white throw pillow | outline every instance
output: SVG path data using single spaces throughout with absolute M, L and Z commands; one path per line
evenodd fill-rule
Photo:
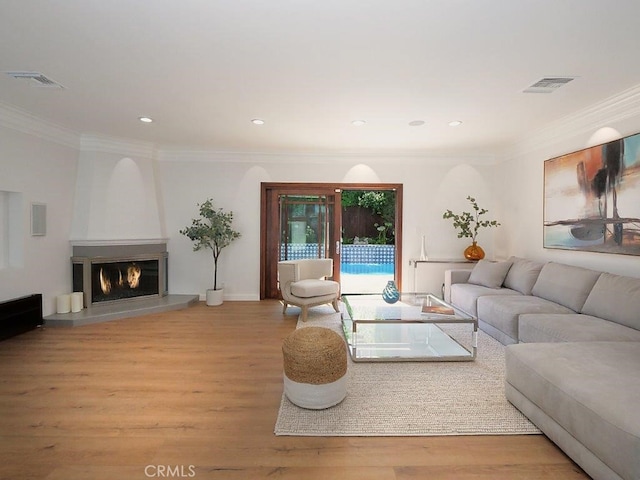
M 474 266 L 467 283 L 474 284 L 496 289 L 501 288 L 505 278 L 512 264 L 513 263 L 507 261 L 503 262 L 493 262 L 486 260 L 481 260 Z

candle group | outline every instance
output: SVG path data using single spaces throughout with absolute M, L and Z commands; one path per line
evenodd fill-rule
M 83 308 L 83 292 L 75 292 L 71 294 L 66 294 L 60 295 L 56 297 L 56 310 L 58 314 L 62 314 L 71 312 L 75 313 L 80 312 Z

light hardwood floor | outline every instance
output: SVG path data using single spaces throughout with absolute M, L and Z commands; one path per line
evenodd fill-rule
M 458 480 L 585 479 L 589 478 L 544 436 L 388 437 L 276 437 L 273 432 L 282 393 L 282 339 L 295 328 L 297 318 L 294 307 L 289 315 L 282 315 L 280 302 L 225 302 L 221 307 L 207 307 L 201 303 L 189 309 L 78 327 L 40 329 L 0 342 L 0 478 L 16 480 L 132 480 L 154 478 L 181 478 L 247 480 L 258 479 L 322 479 L 367 480 L 452 479 Z

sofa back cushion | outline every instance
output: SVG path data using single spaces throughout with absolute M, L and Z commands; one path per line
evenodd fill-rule
M 582 313 L 598 317 L 640 330 L 640 279 L 606 273 L 602 273 L 595 284 L 582 309 Z
M 560 304 L 569 308 L 576 312 L 580 312 L 588 296 L 601 273 L 599 272 L 587 269 L 553 262 L 549 262 L 543 266 L 536 282 L 532 290 L 532 294 L 550 301 Z
M 508 259 L 512 264 L 503 283 L 505 287 L 519 292 L 525 295 L 530 295 L 533 287 L 537 280 L 544 263 L 536 262 L 513 256 Z
M 468 283 L 495 289 L 501 288 L 507 274 L 511 266 L 511 262 L 493 262 L 486 260 L 480 260 L 474 267 L 468 279 Z

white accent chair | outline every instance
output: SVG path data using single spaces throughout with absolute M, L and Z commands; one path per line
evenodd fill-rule
M 308 308 L 330 303 L 336 312 L 340 311 L 338 303 L 340 288 L 339 283 L 325 278 L 333 276 L 333 259 L 301 259 L 278 262 L 278 274 L 279 286 L 284 304 L 283 315 L 289 305 L 299 306 L 302 310 L 301 319 L 307 321 Z

